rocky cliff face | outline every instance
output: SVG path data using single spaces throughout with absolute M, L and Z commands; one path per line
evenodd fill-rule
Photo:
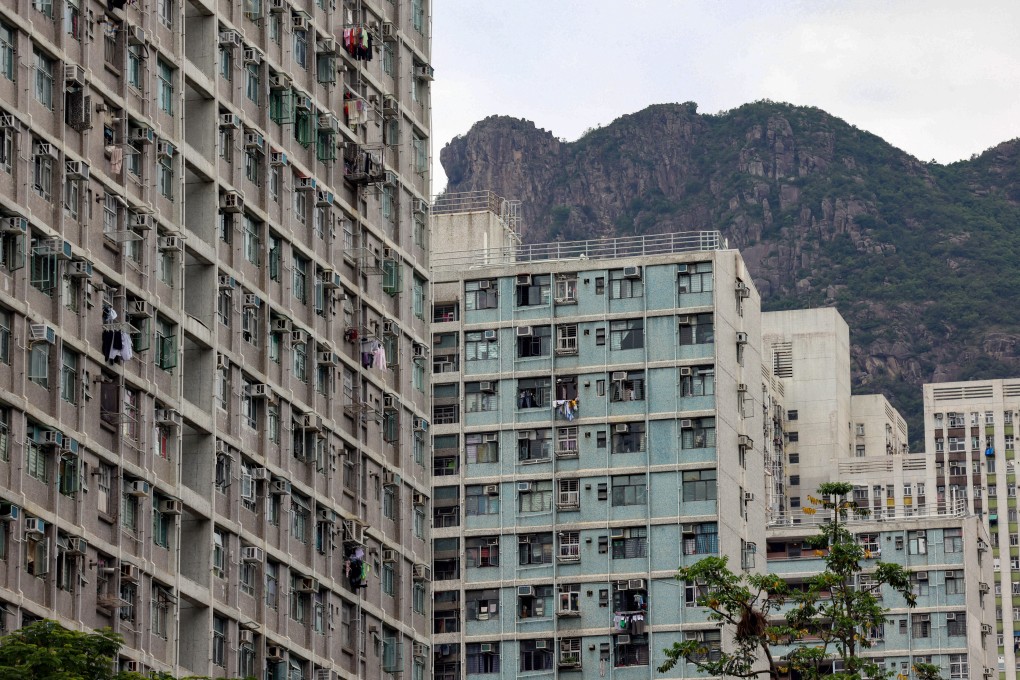
M 836 305 L 851 326 L 855 385 L 888 394 L 909 419 L 914 440 L 920 439 L 920 387 L 923 382 L 1020 375 L 1020 324 L 1009 295 L 1020 266 L 1020 139 L 1004 143 L 971 160 L 947 166 L 923 163 L 871 135 L 817 109 L 761 101 L 718 115 L 698 115 L 695 103 L 650 106 L 568 144 L 523 119 L 488 117 L 441 150 L 451 192 L 485 189 L 522 201 L 526 242 L 537 242 L 718 228 L 747 260 L 768 309 Z

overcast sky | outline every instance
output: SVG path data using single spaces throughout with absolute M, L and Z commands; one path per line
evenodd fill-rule
M 502 114 L 529 119 L 561 138 L 573 141 L 585 130 L 656 103 L 695 101 L 701 113 L 714 113 L 764 98 L 818 107 L 872 133 L 923 160 L 956 161 L 1020 135 L 1020 0 L 830 1 L 688 0 L 433 0 L 433 114 L 434 192 L 446 186 L 438 153 L 448 141 L 488 115 Z

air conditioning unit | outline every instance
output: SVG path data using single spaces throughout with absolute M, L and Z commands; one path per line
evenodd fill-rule
M 333 193 L 320 189 L 316 190 L 316 199 L 315 203 L 317 207 L 328 207 L 332 205 L 334 200 L 334 196 Z
M 689 419 L 680 419 L 680 429 L 693 429 L 693 420 Z
M 244 140 L 245 148 L 250 149 L 255 149 L 261 151 L 265 148 L 265 140 L 263 135 L 255 131 L 247 131 L 245 133 Z
M 385 95 L 382 100 L 382 108 L 384 115 L 390 116 L 399 114 L 399 103 L 396 97 L 389 95 Z
M 271 333 L 290 333 L 292 328 L 290 319 L 283 317 L 276 317 L 271 320 Z
M 383 39 L 395 39 L 397 32 L 397 28 L 393 22 L 382 22 L 380 26 L 380 34 Z
M 261 547 L 253 546 L 246 546 L 241 548 L 241 560 L 244 562 L 257 562 L 259 563 L 264 562 L 265 556 L 264 551 Z
M 744 299 L 750 297 L 750 289 L 745 283 L 741 282 L 737 282 L 735 290 L 737 298 Z
M 299 191 L 314 191 L 316 187 L 316 178 L 299 176 L 295 178 L 295 183 L 294 190 Z
M 291 331 L 291 337 L 290 339 L 292 344 L 302 344 L 307 343 L 309 339 L 308 332 L 302 329 L 296 329 Z
M 40 536 L 45 533 L 46 525 L 44 520 L 37 518 L 29 518 L 25 519 L 24 532 L 28 534 Z
M 489 341 L 494 341 L 498 339 L 498 334 L 496 330 L 485 330 L 483 333 L 484 340 Z
M 679 325 L 689 325 L 693 322 L 690 315 L 682 315 L 677 317 L 677 321 Z
M 263 383 L 253 383 L 245 387 L 246 396 L 259 399 L 266 398 L 270 398 L 272 395 L 272 390 L 269 384 Z
M 132 213 L 130 219 L 130 228 L 139 231 L 147 231 L 152 229 L 154 223 L 154 219 L 152 215 L 147 213 Z
M 620 371 L 611 373 L 611 381 L 623 381 L 627 380 L 627 372 L 618 372 Z
M 34 323 L 29 325 L 29 338 L 30 342 L 38 342 L 43 341 L 51 344 L 55 343 L 55 330 L 51 327 L 45 324 Z
M 629 424 L 618 424 L 614 426 L 614 432 L 620 434 L 624 434 L 629 432 Z
M 154 419 L 157 425 L 180 427 L 182 423 L 182 418 L 180 413 L 175 410 L 167 408 L 157 408 L 154 412 Z
M 418 563 L 413 566 L 413 571 L 412 575 L 414 581 L 425 582 L 431 582 L 432 578 L 431 571 L 431 567 L 423 563 Z
M 428 348 L 424 344 L 415 342 L 417 343 L 413 343 L 412 348 L 413 356 L 418 358 L 427 356 Z
M 57 159 L 57 154 L 50 143 L 42 142 L 36 142 L 33 146 L 33 156 L 42 157 L 48 157 L 53 159 Z
M 62 432 L 55 430 L 43 430 L 40 435 L 40 444 L 44 446 L 52 446 L 61 447 L 63 442 L 64 437 Z
M 250 645 L 254 644 L 254 632 L 251 630 L 243 629 L 243 628 L 239 630 L 238 640 L 239 638 L 239 644 L 244 645 Z
M 296 110 L 312 111 L 313 106 L 312 101 L 309 95 L 299 93 L 295 93 L 294 98 L 294 106 Z
M 623 277 L 629 279 L 641 279 L 641 268 L 638 266 L 623 267 Z
M 232 289 L 236 287 L 236 280 L 229 275 L 223 274 L 218 275 L 218 286 L 220 290 Z
M 83 180 L 88 180 L 90 175 L 90 168 L 89 164 L 82 161 L 72 161 L 70 160 L 65 162 L 65 168 L 68 179 Z
M 281 479 L 276 479 L 271 482 L 269 492 L 274 495 L 290 495 L 291 491 L 291 485 L 290 481 Z
M 18 124 L 17 118 L 13 114 L 5 113 L 0 113 L 0 129 L 9 129 L 13 130 L 18 128 Z
M 532 490 L 532 482 L 517 482 L 517 491 L 520 493 L 530 493 Z
M 11 503 L 4 502 L 0 504 L 0 521 L 8 522 L 17 520 L 20 516 L 20 507 Z
M 748 341 L 748 337 L 746 332 L 736 332 L 736 342 L 739 344 L 746 344 Z
M 160 236 L 157 240 L 157 250 L 164 252 L 175 251 L 180 252 L 182 249 L 182 239 L 178 236 Z
M 271 151 L 270 156 L 270 165 L 276 167 L 284 166 L 288 165 L 288 161 L 286 153 L 282 151 Z
M 155 135 L 153 129 L 147 126 L 138 126 L 132 128 L 130 132 L 129 141 L 133 144 L 150 144 L 155 141 Z
M 262 467 L 255 467 L 251 469 L 251 475 L 252 479 L 258 481 L 262 481 L 270 479 L 271 475 L 268 468 Z
M 219 124 L 221 128 L 231 128 L 240 129 L 242 126 L 242 120 L 239 115 L 231 113 L 222 113 L 220 115 Z
M 226 191 L 220 194 L 220 208 L 222 212 L 231 213 L 239 213 L 243 210 L 244 204 L 244 196 L 238 191 L 237 190 Z
M 745 492 L 744 495 L 744 501 L 747 502 L 753 502 L 755 499 L 755 495 L 751 492 Z
M 428 432 L 428 423 L 425 419 L 421 418 L 413 418 L 413 428 L 414 432 Z
M 615 641 L 617 645 L 627 645 L 631 643 L 631 635 L 615 635 Z
M 281 662 L 285 659 L 286 653 L 283 647 L 276 645 L 268 645 L 266 648 L 266 661 L 277 663 Z
M 981 626 L 981 630 L 982 634 L 991 634 L 993 631 L 993 627 L 989 624 L 982 624 Z
M 516 332 L 516 337 L 531 337 L 533 333 L 532 327 L 528 326 L 519 326 L 515 328 Z
M 480 643 L 479 648 L 480 653 L 486 654 L 490 654 L 495 652 L 495 643 Z
M 382 470 L 382 482 L 384 486 L 398 486 L 401 482 L 401 477 L 391 470 Z
M 428 647 L 426 644 L 419 642 L 412 642 L 412 648 L 413 656 L 420 659 L 422 658 L 426 658 L 428 653 Z
M 491 496 L 499 496 L 499 484 L 490 484 L 488 485 L 484 485 L 483 490 L 483 494 Z
M 85 71 L 83 67 L 75 64 L 66 64 L 64 67 L 64 80 L 65 84 L 83 86 L 86 84 Z
M 425 64 L 424 65 L 420 65 L 415 68 L 415 74 L 419 79 L 429 81 L 434 80 L 434 69 L 431 65 Z
M 738 445 L 740 448 L 749 449 L 753 447 L 753 440 L 749 436 L 745 435 L 738 435 Z
M 424 215 L 428 213 L 429 208 L 429 204 L 425 200 L 421 199 L 416 199 L 413 204 L 413 209 L 416 214 Z
M 242 303 L 244 308 L 259 308 L 261 305 L 261 301 L 259 297 L 255 294 L 251 293 L 245 293 L 243 296 L 243 301 Z
M 325 288 L 338 288 L 342 287 L 342 283 L 340 274 L 331 268 L 323 268 L 319 274 L 319 278 Z M 332 194 L 329 195 L 332 199 Z
M 534 594 L 534 590 L 532 586 L 517 586 L 517 593 L 519 597 L 532 597 Z
M 173 144 L 165 140 L 159 140 L 157 143 L 156 150 L 157 156 L 163 158 L 171 158 L 176 154 L 176 149 Z
M 492 282 L 488 280 L 483 280 L 478 282 L 478 288 L 481 290 L 489 290 L 492 286 Z
M 131 45 L 142 45 L 147 41 L 145 30 L 141 27 L 136 25 L 129 26 L 127 31 L 128 43 Z
M 262 63 L 262 55 L 260 51 L 254 47 L 246 46 L 243 50 L 243 62 L 246 64 L 253 64 L 257 65 Z
M 28 232 L 29 222 L 27 218 L 20 216 L 11 216 L 0 219 L 0 232 L 7 234 L 23 234 Z
M 135 497 L 145 497 L 150 494 L 151 488 L 149 482 L 142 480 L 131 481 L 129 488 L 129 494 Z
M 914 574 L 917 581 L 928 581 L 928 571 L 919 571 Z
M 336 39 L 332 38 L 319 38 L 316 43 L 316 52 L 320 54 L 327 55 L 336 54 L 338 51 L 338 45 Z
M 152 305 L 144 300 L 134 300 L 129 302 L 126 312 L 128 317 L 137 318 L 150 318 L 153 316 L 154 312 Z
M 492 381 L 480 381 L 479 384 L 479 390 L 484 393 L 488 393 L 491 394 L 496 392 L 496 383 Z
M 692 367 L 679 367 L 679 375 L 682 377 L 687 377 L 692 376 Z
M 137 583 L 140 576 L 139 568 L 135 565 L 121 561 L 120 568 L 120 577 L 122 582 L 125 581 L 132 583 Z
M 412 504 L 415 506 L 422 507 L 427 504 L 427 498 L 426 494 L 419 492 L 412 492 Z
M 310 19 L 305 13 L 301 12 L 292 13 L 292 21 L 291 26 L 293 31 L 307 31 L 310 26 Z
M 333 352 L 319 352 L 317 358 L 318 364 L 335 366 L 339 365 L 340 361 L 339 355 Z
M 86 555 L 88 550 L 88 543 L 84 538 L 76 537 L 70 537 L 68 540 L 68 547 L 67 552 L 69 555 L 82 556 Z
M 547 649 L 549 645 L 549 641 L 544 639 L 535 640 L 535 649 Z
M 182 514 L 182 501 L 175 499 L 165 499 L 160 501 L 159 508 L 160 513 L 167 515 L 178 515 Z
M 219 45 L 225 47 L 232 48 L 241 46 L 243 43 L 242 37 L 236 30 L 225 30 L 219 32 Z

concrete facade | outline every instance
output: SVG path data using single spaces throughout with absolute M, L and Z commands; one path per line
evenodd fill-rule
M 0 498 L 0 626 L 9 630 L 41 616 L 73 628 L 110 626 L 126 638 L 120 667 L 185 675 L 282 678 L 377 677 L 400 671 L 420 680 L 429 668 L 429 504 L 427 352 L 430 24 L 426 0 L 212 3 L 189 1 L 44 3 L 21 0 L 0 7 L 0 191 L 3 257 L 0 266 Z M 385 365 L 363 359 L 378 345 L 386 354 Z M 362 43 L 344 42 L 345 29 L 357 29 Z
M 435 271 L 433 312 L 434 636 L 436 678 L 564 672 L 598 673 L 600 668 L 617 678 L 644 678 L 662 659 L 662 649 L 686 635 L 716 635 L 702 608 L 676 606 L 682 595 L 674 578 L 675 568 L 710 554 L 727 555 L 736 568 L 763 569 L 755 551 L 764 539 L 765 500 L 762 430 L 759 300 L 738 252 L 702 247 L 697 235 L 682 249 L 654 239 L 622 239 L 590 245 L 550 244 L 560 258 L 534 257 L 544 246 L 524 246 L 532 260 L 496 265 L 481 252 L 478 259 Z M 631 253 L 611 259 L 600 255 L 606 251 Z

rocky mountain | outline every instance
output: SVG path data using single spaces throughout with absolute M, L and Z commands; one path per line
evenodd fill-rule
M 1006 142 L 970 160 L 947 165 L 922 162 L 872 135 L 820 110 L 771 102 L 758 102 L 716 115 L 699 114 L 695 103 L 655 105 L 594 130 L 569 143 L 525 120 L 496 116 L 481 121 L 440 151 L 451 192 L 487 189 L 522 202 L 525 241 L 535 242 L 718 228 L 748 261 L 767 309 L 834 305 L 850 323 L 855 389 L 885 392 L 909 420 L 916 449 L 921 438 L 921 388 L 922 382 L 1020 376 L 1020 316 L 1011 295 L 1020 290 L 1020 139 Z

